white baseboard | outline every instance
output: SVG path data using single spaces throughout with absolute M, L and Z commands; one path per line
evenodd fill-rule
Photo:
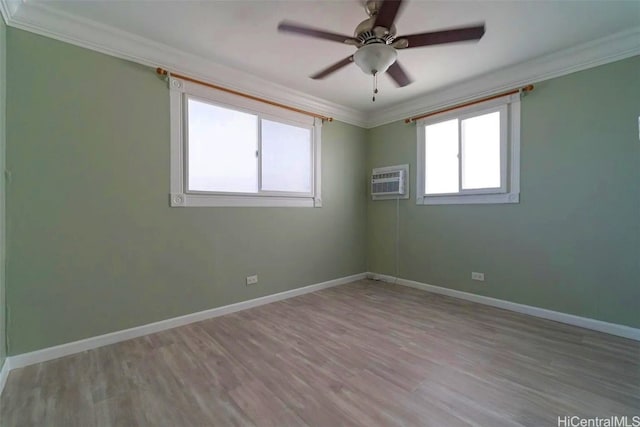
M 5 368 L 8 364 L 8 369 L 3 368 L 2 372 L 5 378 L 9 370 L 19 368 L 112 344 L 196 322 L 274 302 L 363 279 L 367 278 L 367 272 L 340 278 L 291 290 L 194 313 L 131 328 L 64 344 L 31 352 L 8 357 L 5 362 Z
M 3 390 L 10 370 L 55 359 L 169 329 L 243 310 L 278 301 L 367 278 L 371 278 L 470 301 L 542 318 L 640 341 L 640 330 L 631 327 L 568 314 L 451 289 L 375 273 L 362 273 L 353 275 L 245 301 L 131 328 L 14 356 L 7 357 L 0 373 L 0 395 Z
M 638 341 L 640 341 L 640 329 L 624 325 L 616 324 L 598 320 L 564 313 L 494 298 L 428 284 L 387 275 L 372 273 L 368 273 L 367 277 L 387 282 L 453 297 L 508 310 L 550 320 L 610 334 Z
M 10 361 L 8 357 L 7 357 L 4 362 L 3 366 L 0 370 L 0 396 L 4 388 L 11 368 L 10 365 Z

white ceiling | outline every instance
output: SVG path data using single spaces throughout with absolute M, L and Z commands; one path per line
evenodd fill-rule
M 105 0 L 83 1 L 61 1 L 35 0 L 29 3 L 45 3 L 47 7 L 122 30 L 254 75 L 304 93 L 367 113 L 371 113 L 477 76 L 635 27 L 640 26 L 640 1 L 406 1 L 396 21 L 399 35 L 436 30 L 481 22 L 486 22 L 487 34 L 477 43 L 466 43 L 399 51 L 399 60 L 415 82 L 404 88 L 398 88 L 384 75 L 379 80 L 380 93 L 375 103 L 371 102 L 372 79 L 353 64 L 320 81 L 309 79 L 309 75 L 353 53 L 354 47 L 333 42 L 278 33 L 276 27 L 280 21 L 286 19 L 351 36 L 356 25 L 367 17 L 359 0 L 337 1 L 297 0 L 285 1 L 258 0 L 250 1 L 113 1 Z

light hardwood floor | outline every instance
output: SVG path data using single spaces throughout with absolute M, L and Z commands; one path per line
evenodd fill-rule
M 640 343 L 629 340 L 408 288 L 370 281 L 360 281 L 47 362 L 12 371 L 0 401 L 1 426 L 216 426 L 237 425 L 284 426 L 488 426 L 557 426 L 557 416 L 574 415 L 583 416 L 640 415 Z

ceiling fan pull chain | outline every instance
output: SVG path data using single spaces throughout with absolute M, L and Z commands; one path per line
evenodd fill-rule
M 373 93 L 372 102 L 375 102 L 375 96 L 378 92 L 377 83 L 377 73 L 373 73 Z

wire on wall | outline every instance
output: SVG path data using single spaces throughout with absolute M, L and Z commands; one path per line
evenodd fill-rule
M 399 259 L 400 239 L 399 232 L 400 222 L 399 213 L 400 215 L 399 206 L 399 202 L 400 198 L 398 195 L 396 198 L 396 221 L 395 234 L 396 232 L 395 241 L 395 277 L 394 284 L 397 284 L 399 275 Z

